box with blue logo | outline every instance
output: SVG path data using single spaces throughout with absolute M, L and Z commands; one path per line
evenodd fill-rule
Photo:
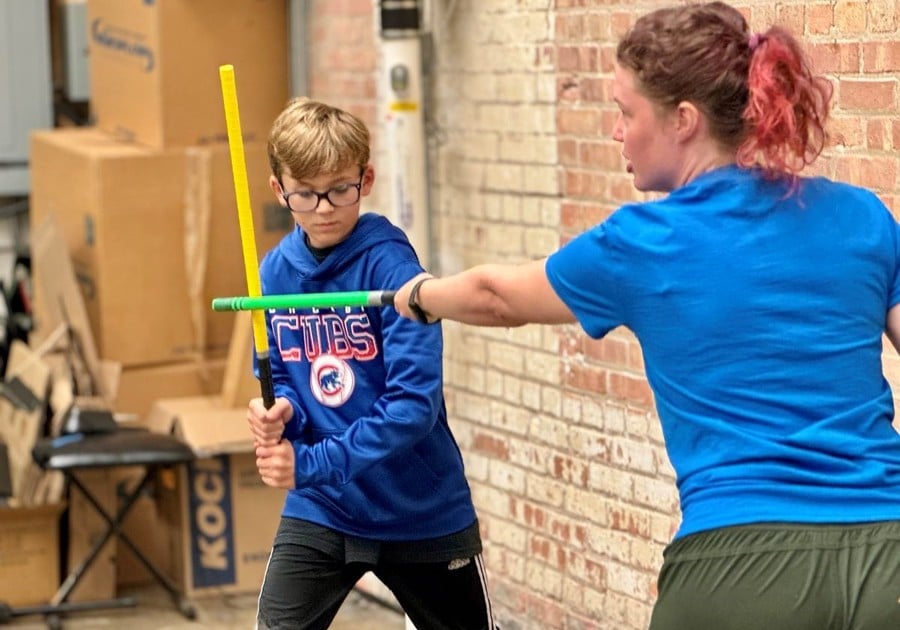
M 160 520 L 168 540 L 172 563 L 172 577 L 187 595 L 251 592 L 259 590 L 286 492 L 263 485 L 258 475 L 250 432 L 246 420 L 246 409 L 225 407 L 220 396 L 198 396 L 157 400 L 145 420 L 151 430 L 172 433 L 190 445 L 198 457 L 195 461 L 162 478 L 158 492 Z

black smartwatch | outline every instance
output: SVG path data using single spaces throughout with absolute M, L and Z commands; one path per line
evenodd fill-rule
M 427 276 L 416 282 L 411 289 L 408 300 L 408 306 L 420 323 L 426 324 L 430 323 L 427 314 L 418 303 L 418 294 L 421 286 L 427 281 L 433 279 L 433 276 Z

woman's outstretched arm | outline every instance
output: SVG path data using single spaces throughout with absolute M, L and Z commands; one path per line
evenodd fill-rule
M 558 324 L 575 322 L 574 315 L 555 293 L 548 280 L 545 271 L 546 259 L 520 264 L 490 264 L 480 265 L 447 277 L 435 278 L 426 273 L 416 276 L 397 291 L 394 301 L 395 308 L 402 316 L 412 319 L 421 319 L 410 304 L 410 294 L 417 286 L 414 302 L 426 315 L 429 322 L 439 319 L 453 320 L 471 325 L 513 327 L 529 323 Z

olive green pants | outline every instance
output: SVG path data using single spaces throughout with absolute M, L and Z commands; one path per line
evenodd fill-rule
M 666 548 L 658 583 L 659 593 L 649 630 L 900 630 L 900 521 L 852 525 L 767 524 L 726 528 L 695 534 L 675 541 Z

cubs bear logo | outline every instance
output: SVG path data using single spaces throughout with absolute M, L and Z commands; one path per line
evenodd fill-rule
M 333 355 L 326 354 L 320 356 L 313 361 L 310 372 L 310 384 L 311 390 L 317 401 L 328 407 L 338 407 L 344 404 L 352 395 L 355 385 L 355 376 L 349 365 L 341 359 Z

